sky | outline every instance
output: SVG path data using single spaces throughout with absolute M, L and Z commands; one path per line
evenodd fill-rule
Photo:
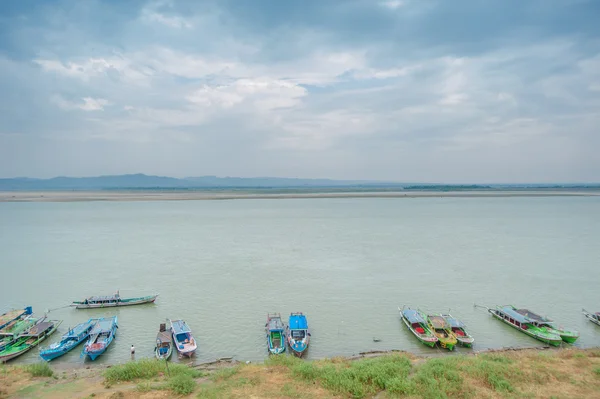
M 592 0 L 339 0 L 213 0 L 153 1 L 5 0 L 0 2 L 0 177 L 86 176 L 139 173 L 179 177 L 208 175 L 249 177 L 261 176 L 457 183 L 600 182 L 600 1 Z

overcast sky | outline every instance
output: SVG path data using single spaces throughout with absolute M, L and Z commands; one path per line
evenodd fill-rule
M 180 177 L 204 175 L 306 177 L 441 182 L 600 182 L 600 1 L 570 0 L 346 0 L 80 1 L 0 1 L 0 177 L 88 176 L 105 174 L 142 173 Z

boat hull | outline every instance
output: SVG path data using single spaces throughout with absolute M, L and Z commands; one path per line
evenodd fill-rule
M 79 302 L 74 302 L 72 306 L 73 306 L 77 309 L 85 309 L 102 308 L 119 307 L 139 305 L 149 303 L 154 303 L 158 295 L 153 295 L 155 296 L 146 297 L 134 300 L 123 300 L 116 302 L 112 303 L 100 304 L 87 304 Z
M 412 329 L 410 323 L 404 316 L 401 311 L 401 318 L 403 322 L 409 331 L 423 344 L 429 347 L 434 348 L 437 342 L 437 338 L 429 340 L 427 340 L 420 336 L 417 332 Z
M 560 334 L 561 337 L 564 342 L 571 344 L 575 343 L 576 341 L 579 337 L 578 336 L 570 335 Z
M 497 311 L 493 309 L 489 309 L 489 311 L 492 315 L 492 316 L 501 321 L 505 324 L 510 326 L 528 335 L 529 336 L 547 344 L 554 346 L 560 346 L 563 341 L 558 335 L 558 339 L 549 339 L 551 338 L 541 336 L 532 332 L 528 328 L 527 330 L 519 327 L 513 324 L 506 320 L 496 313 Z
M 16 358 L 26 353 L 30 350 L 37 346 L 56 331 L 61 322 L 56 322 L 51 330 L 50 330 L 42 336 L 36 341 L 32 344 L 28 345 L 22 349 L 18 351 L 8 354 L 4 355 L 0 355 L 0 363 L 4 363 L 8 361 Z
M 458 344 L 464 347 L 465 347 L 469 348 L 473 346 L 474 340 L 473 338 L 461 338 L 457 337 Z
M 585 313 L 586 318 L 593 323 L 599 326 L 600 326 L 600 320 L 597 319 L 590 315 L 586 314 Z

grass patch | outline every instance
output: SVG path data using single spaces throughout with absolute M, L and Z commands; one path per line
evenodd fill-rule
M 169 379 L 167 385 L 170 390 L 175 393 L 179 395 L 189 395 L 194 391 L 196 387 L 196 383 L 194 379 L 191 375 L 187 374 L 180 374 L 174 376 Z
M 111 367 L 104 372 L 105 381 L 105 385 L 109 385 L 119 382 L 140 380 L 147 379 L 152 379 L 162 375 L 170 377 L 174 377 L 182 375 L 188 376 L 193 379 L 203 376 L 204 373 L 182 364 L 172 363 L 167 367 L 164 361 L 160 361 L 152 359 L 144 359 Z
M 226 380 L 237 374 L 239 371 L 239 367 L 241 366 L 237 366 L 235 367 L 231 367 L 223 368 L 217 371 L 211 375 L 211 380 L 215 381 L 222 380 Z
M 33 364 L 25 366 L 24 369 L 34 377 L 52 377 L 53 375 L 53 371 L 48 364 L 49 363 L 44 362 L 40 362 L 40 363 Z
M 415 375 L 409 380 L 402 383 L 401 381 L 395 382 L 403 389 L 398 393 L 409 394 L 419 394 L 426 398 L 444 398 L 449 396 L 454 397 L 465 397 L 468 390 L 465 387 L 463 378 L 459 372 L 462 358 L 448 358 L 432 359 L 417 368 Z M 398 390 L 398 385 L 393 388 Z
M 600 377 L 600 367 L 597 367 L 593 369 L 593 372 L 595 375 Z
M 218 399 L 226 397 L 225 392 L 230 388 L 224 385 L 205 384 L 200 386 L 200 390 L 197 396 L 198 399 Z
M 483 381 L 487 384 L 494 390 L 498 392 L 514 393 L 516 390 L 512 382 L 522 381 L 524 374 L 516 365 L 514 360 L 505 356 L 493 354 L 483 355 L 473 359 L 469 359 L 468 363 L 464 369 L 473 376 Z

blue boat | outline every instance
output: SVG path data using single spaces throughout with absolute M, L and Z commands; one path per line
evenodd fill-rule
M 4 328 L 13 322 L 20 319 L 24 317 L 32 314 L 32 307 L 30 306 L 23 309 L 12 310 L 0 315 L 0 329 Z
M 117 316 L 106 318 L 99 318 L 90 333 L 90 337 L 84 347 L 82 354 L 84 356 L 89 356 L 91 360 L 95 360 L 99 356 L 104 353 L 113 340 L 118 327 L 117 320 Z
M 195 339 L 192 334 L 191 330 L 184 320 L 169 320 L 171 327 L 171 333 L 175 342 L 175 346 L 180 356 L 185 356 L 190 357 L 194 354 L 197 349 L 197 344 Z
M 45 349 L 41 350 L 40 355 L 44 360 L 49 361 L 65 354 L 74 348 L 89 337 L 91 331 L 98 321 L 98 319 L 89 319 L 88 321 L 77 325 L 62 336 L 60 341 L 52 344 Z
M 277 313 L 273 314 L 267 314 L 267 322 L 265 326 L 266 327 L 268 346 L 269 352 L 272 354 L 282 354 L 285 350 L 285 327 L 281 319 L 280 314 Z
M 308 348 L 311 335 L 308 330 L 308 325 L 306 316 L 299 312 L 300 313 L 290 313 L 287 335 L 287 341 L 293 354 L 301 358 Z

